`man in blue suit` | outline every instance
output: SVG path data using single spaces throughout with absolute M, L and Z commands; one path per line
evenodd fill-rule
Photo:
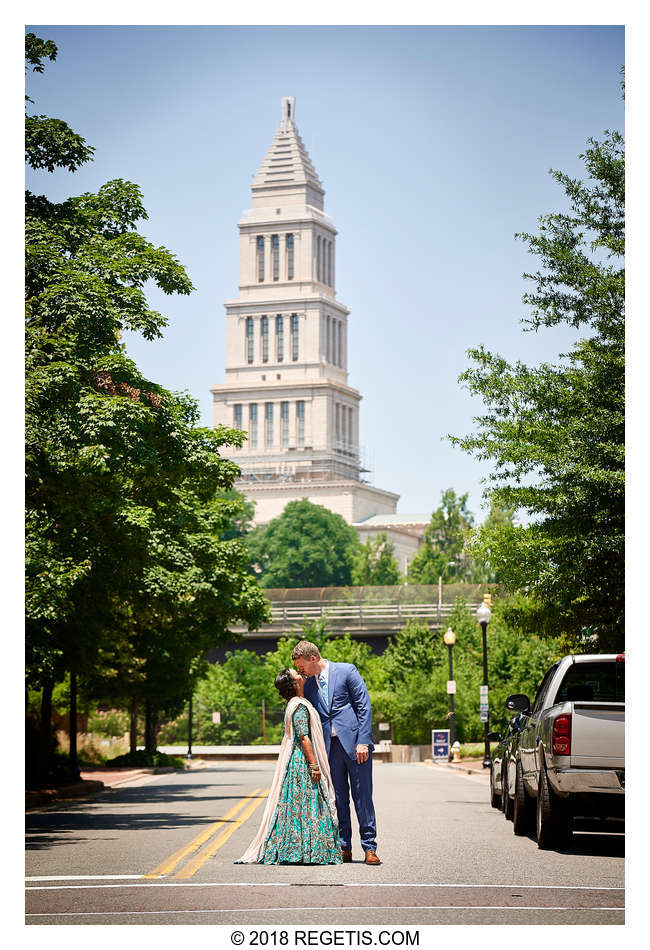
M 349 797 L 351 792 L 359 824 L 361 842 L 367 865 L 376 866 L 382 864 L 376 853 L 376 823 L 372 795 L 372 715 L 370 699 L 363 679 L 353 664 L 331 662 L 321 656 L 315 644 L 302 639 L 293 649 L 292 658 L 298 671 L 308 678 L 303 693 L 320 715 L 335 793 L 343 861 L 348 864 L 352 860 L 351 837 L 352 832 Z

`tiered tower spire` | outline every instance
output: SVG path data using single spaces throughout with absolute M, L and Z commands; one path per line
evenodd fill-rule
M 347 383 L 347 307 L 336 299 L 335 278 L 336 229 L 324 209 L 324 189 L 295 124 L 295 99 L 283 98 L 281 123 L 251 185 L 251 207 L 239 221 L 240 265 L 238 296 L 226 302 L 226 382 L 213 388 L 215 423 L 243 429 L 248 435 L 243 447 L 230 453 L 243 471 L 238 487 L 257 500 L 256 520 L 261 523 L 280 513 L 288 499 L 308 495 L 344 515 L 349 522 L 394 509 L 398 496 L 372 488 L 360 480 L 358 408 L 362 396 Z M 353 496 L 349 513 L 341 510 L 341 494 Z M 369 504 L 357 503 L 362 494 Z

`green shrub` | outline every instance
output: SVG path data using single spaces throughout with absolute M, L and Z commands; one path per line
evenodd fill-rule
M 136 768 L 163 767 L 170 767 L 181 769 L 185 768 L 184 760 L 176 756 L 172 756 L 158 751 L 152 754 L 147 753 L 143 750 L 139 750 L 134 753 L 125 753 L 107 761 L 106 766 L 118 767 L 131 766 Z

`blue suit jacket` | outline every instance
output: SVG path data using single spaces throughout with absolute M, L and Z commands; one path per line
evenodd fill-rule
M 315 677 L 309 677 L 305 683 L 304 694 L 320 715 L 326 747 L 329 756 L 331 740 L 331 730 L 333 725 L 346 754 L 352 759 L 356 760 L 356 744 L 366 744 L 371 752 L 374 747 L 372 740 L 372 713 L 369 695 L 365 684 L 356 667 L 349 663 L 335 663 L 330 661 L 328 684 L 328 694 L 329 702 L 327 707 Z

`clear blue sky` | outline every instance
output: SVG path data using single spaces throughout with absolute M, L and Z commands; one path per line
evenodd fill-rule
M 523 272 L 536 266 L 513 233 L 535 230 L 538 215 L 565 207 L 561 190 L 547 173 L 551 167 L 582 176 L 581 154 L 588 138 L 624 126 L 618 74 L 624 59 L 624 27 L 278 27 L 89 27 L 31 26 L 31 30 L 56 42 L 60 55 L 42 76 L 31 74 L 28 88 L 37 112 L 62 118 L 96 147 L 96 160 L 74 174 L 29 173 L 29 188 L 56 198 L 96 189 L 108 179 L 121 177 L 140 184 L 149 216 L 141 231 L 179 256 L 197 289 L 189 298 L 166 297 L 152 290 L 151 302 L 170 317 L 164 340 L 150 344 L 129 336 L 128 350 L 145 374 L 170 389 L 190 391 L 200 403 L 204 424 L 211 424 L 210 385 L 224 380 L 225 300 L 236 296 L 238 273 L 237 221 L 250 203 L 250 185 L 280 121 L 280 98 L 296 96 L 296 123 L 326 191 L 325 207 L 337 228 L 337 297 L 350 308 L 349 383 L 362 392 L 360 439 L 373 463 L 372 483 L 402 495 L 397 512 L 431 512 L 448 486 L 470 494 L 470 508 L 481 520 L 481 465 L 443 440 L 446 433 L 467 433 L 481 408 L 456 382 L 467 363 L 466 349 L 482 343 L 510 359 L 553 360 L 573 339 L 565 328 L 525 334 L 519 322 L 525 314 Z

